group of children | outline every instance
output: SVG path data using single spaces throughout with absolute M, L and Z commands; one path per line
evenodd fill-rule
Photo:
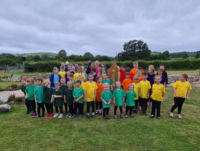
M 31 116 L 40 118 L 45 117 L 45 105 L 47 112 L 46 118 L 63 118 L 63 105 L 65 109 L 65 115 L 75 119 L 78 112 L 80 120 L 82 118 L 84 110 L 83 111 L 85 102 L 87 106 L 86 114 L 86 118 L 94 118 L 95 115 L 102 115 L 102 107 L 103 109 L 103 119 L 109 119 L 109 111 L 111 107 L 111 101 L 114 105 L 114 118 L 118 118 L 117 113 L 118 107 L 120 111 L 120 118 L 123 118 L 123 112 L 122 108 L 124 103 L 126 108 L 125 114 L 125 118 L 128 118 L 128 111 L 130 117 L 133 118 L 132 113 L 138 113 L 138 109 L 142 115 L 147 115 L 147 106 L 152 104 L 151 118 L 155 118 L 155 111 L 157 108 L 157 118 L 160 119 L 160 110 L 161 102 L 165 100 L 165 88 L 167 84 L 165 77 L 163 76 L 164 66 L 161 65 L 156 76 L 154 73 L 154 66 L 150 64 L 148 72 L 145 72 L 139 67 L 137 62 L 132 63 L 135 68 L 130 72 L 126 72 L 129 70 L 123 70 L 124 74 L 124 78 L 121 83 L 121 79 L 115 83 L 115 90 L 113 90 L 112 83 L 107 73 L 104 73 L 100 70 L 98 75 L 94 78 L 95 74 L 89 73 L 86 78 L 81 67 L 78 67 L 76 73 L 71 73 L 69 68 L 67 78 L 65 75 L 59 76 L 57 67 L 53 68 L 54 73 L 50 76 L 50 80 L 39 78 L 36 79 L 36 85 L 34 85 L 34 79 L 23 77 L 21 81 L 23 85 L 22 90 L 24 93 L 26 102 L 25 103 L 27 107 L 27 114 L 32 112 Z M 172 107 L 170 113 L 170 117 L 173 117 L 173 112 L 178 106 L 178 118 L 181 118 L 181 111 L 185 98 L 187 101 L 191 88 L 190 84 L 187 80 L 187 74 L 180 74 L 180 81 L 178 81 L 173 85 L 174 93 L 174 99 L 175 103 Z M 55 113 L 53 116 L 53 105 L 55 108 Z M 90 115 L 90 108 L 92 108 L 92 112 Z M 96 103 L 96 113 L 95 110 L 95 101 Z M 37 113 L 36 110 L 36 103 L 37 105 Z M 42 110 L 42 115 L 40 111 L 40 110 Z

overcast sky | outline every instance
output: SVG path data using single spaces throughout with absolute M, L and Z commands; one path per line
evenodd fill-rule
M 66 50 L 68 55 L 74 54 L 81 55 L 88 51 L 96 55 L 102 55 L 115 56 L 117 52 L 123 51 L 123 44 L 133 39 L 142 40 L 148 44 L 150 50 L 164 52 L 162 51 L 169 50 L 170 52 L 187 51 L 196 51 L 200 50 L 200 0 L 113 0 L 75 0 L 71 1 L 63 0 L 0 0 L 0 53 L 19 53 L 42 52 L 57 52 L 62 49 Z

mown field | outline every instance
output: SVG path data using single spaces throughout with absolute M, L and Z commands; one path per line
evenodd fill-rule
M 150 118 L 151 107 L 148 105 L 148 116 L 134 115 L 134 118 L 122 119 L 114 119 L 113 114 L 113 106 L 111 109 L 110 114 L 111 120 L 106 120 L 102 119 L 102 116 L 97 116 L 93 119 L 85 119 L 85 113 L 83 119 L 70 119 L 66 117 L 59 119 L 44 119 L 32 118 L 28 115 L 25 114 L 26 106 L 13 106 L 10 112 L 0 113 L 0 150 L 4 151 L 29 150 L 35 150 L 39 151 L 50 150 L 50 151 L 57 150 L 119 150 L 138 150 L 161 151 L 200 151 L 200 116 L 199 118 L 200 110 L 200 97 L 199 88 L 192 87 L 190 98 L 184 103 L 182 113 L 183 119 L 179 120 L 175 115 L 174 119 L 169 117 L 169 111 L 173 103 L 173 92 L 172 87 L 166 87 L 166 101 L 162 102 L 161 113 L 161 119 L 159 120 Z M 174 113 L 177 113 L 176 109 Z

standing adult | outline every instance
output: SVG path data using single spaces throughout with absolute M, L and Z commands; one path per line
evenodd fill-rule
M 68 70 L 68 67 L 69 63 L 70 62 L 66 61 L 65 66 L 65 72 L 69 71 Z
M 135 67 L 131 70 L 130 75 L 130 79 L 134 79 L 132 78 L 136 75 L 138 67 L 138 62 L 136 61 L 133 62 L 133 67 Z M 142 71 L 143 72 L 144 72 L 143 68 Z
M 75 68 L 79 67 L 78 66 L 77 62 L 75 65 Z
M 96 74 L 98 74 L 99 66 L 99 61 L 97 59 L 95 62 Z
M 86 74 L 92 73 L 92 62 L 89 62 L 86 72 Z

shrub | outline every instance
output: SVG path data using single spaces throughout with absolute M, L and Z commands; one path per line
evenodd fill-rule
M 17 88 L 19 86 L 16 84 L 12 84 L 11 87 L 13 88 Z
M 4 91 L 4 88 L 2 87 L 0 87 L 0 91 Z
M 15 99 L 15 95 L 11 95 L 10 97 L 9 95 L 8 102 L 15 100 L 13 99 Z
M 2 105 L 3 104 L 0 100 L 0 105 Z
M 16 100 L 17 102 L 21 102 L 23 99 L 23 97 L 17 97 Z

